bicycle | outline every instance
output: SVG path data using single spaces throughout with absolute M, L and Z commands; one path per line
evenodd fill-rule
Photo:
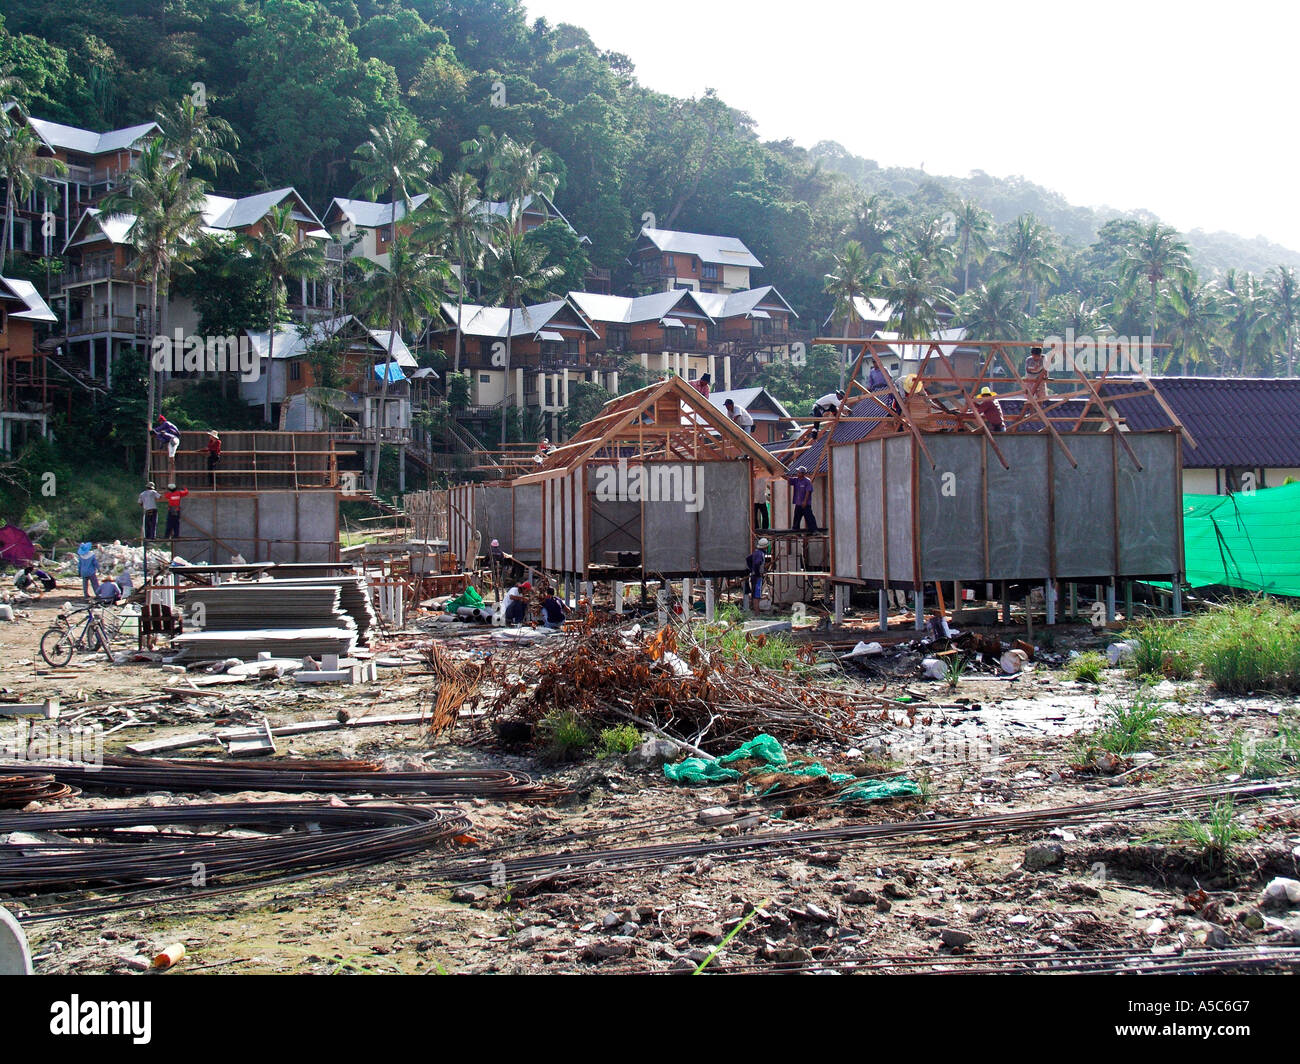
M 74 652 L 93 653 L 103 650 L 109 661 L 113 661 L 112 642 L 121 633 L 122 623 L 121 618 L 107 613 L 107 606 L 92 602 L 84 606 L 74 607 L 60 614 L 57 623 L 42 635 L 39 646 L 41 657 L 50 665 L 57 668 L 68 664 Z M 74 619 L 75 614 L 86 613 L 84 621 Z

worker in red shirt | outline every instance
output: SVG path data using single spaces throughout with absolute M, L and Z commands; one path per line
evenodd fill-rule
M 975 402 L 975 408 L 991 432 L 1003 432 L 1005 428 L 1002 410 L 994 392 L 991 388 L 986 386 L 977 394 Z
M 169 508 L 164 534 L 165 538 L 173 538 L 180 535 L 180 512 L 181 500 L 190 493 L 188 489 L 177 490 L 176 483 L 169 483 L 167 491 L 163 493 L 163 498 L 167 503 Z
M 693 387 L 705 397 L 709 397 L 711 389 L 711 375 L 706 372 L 699 378 L 691 383 Z
M 208 454 L 207 463 L 207 467 L 210 472 L 215 469 L 220 460 L 222 445 L 220 438 L 219 433 L 214 430 L 207 430 L 207 450 Z

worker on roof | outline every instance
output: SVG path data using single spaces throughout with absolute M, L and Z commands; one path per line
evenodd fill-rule
M 867 386 L 868 390 L 873 393 L 888 393 L 879 401 L 892 411 L 897 412 L 898 408 L 897 402 L 891 393 L 890 384 L 890 379 L 887 374 L 882 371 L 879 366 L 873 365 L 868 375 Z
M 706 372 L 700 376 L 697 380 L 691 382 L 693 387 L 705 397 L 709 397 L 711 390 L 711 375 Z
M 811 500 L 813 492 L 813 484 L 805 466 L 799 465 L 788 473 L 785 478 L 791 485 L 791 499 L 794 509 L 792 529 L 798 531 L 802 524 L 806 522 L 806 531 L 816 534 L 819 529 L 811 508 Z
M 755 497 L 754 505 L 754 528 L 760 530 L 767 530 L 770 526 L 770 506 L 772 495 L 771 484 L 765 482 Z
M 1030 353 L 1026 360 L 1024 368 L 1027 390 L 1032 397 L 1042 400 L 1046 393 L 1047 371 L 1043 356 L 1043 352 L 1040 346 L 1031 347 Z
M 820 429 L 820 418 L 829 414 L 837 413 L 845 397 L 845 391 L 837 390 L 823 396 L 817 400 L 812 409 L 811 416 L 815 419 L 812 428 L 811 439 L 817 440 Z
M 1005 424 L 1002 411 L 996 395 L 991 388 L 985 385 L 976 396 L 974 407 L 990 430 L 994 432 L 1005 432 Z
M 724 400 L 724 407 L 729 418 L 747 432 L 753 435 L 754 425 L 754 420 L 747 410 L 737 406 L 731 398 Z

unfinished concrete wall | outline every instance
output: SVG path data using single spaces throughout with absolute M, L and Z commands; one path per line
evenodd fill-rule
M 181 535 L 176 544 L 176 553 L 192 563 L 228 564 L 236 553 L 249 562 L 337 562 L 339 557 L 338 496 L 332 492 L 265 491 L 254 493 L 192 491 L 183 502 L 181 512 Z
M 979 580 L 1106 579 L 1113 576 L 1166 576 L 1181 571 L 1181 497 L 1179 487 L 1179 440 L 1175 433 L 1125 433 L 1122 441 L 1112 433 L 1080 433 L 1063 436 L 1075 465 L 1048 434 L 1000 434 L 995 441 L 1010 468 L 1003 467 L 987 438 L 973 434 L 926 434 L 923 454 L 910 434 L 833 446 L 831 466 L 834 499 L 832 572 L 836 581 L 886 581 L 907 586 L 939 580 Z M 1123 444 L 1131 446 L 1141 468 L 1131 460 Z
M 510 492 L 511 506 L 510 531 L 511 551 L 518 560 L 531 563 L 540 562 L 542 546 L 542 488 L 540 484 L 515 485 L 504 490 Z

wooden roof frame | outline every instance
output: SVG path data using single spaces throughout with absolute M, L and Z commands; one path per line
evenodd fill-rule
M 626 459 L 634 463 L 647 460 L 646 441 L 662 440 L 662 456 L 683 461 L 713 461 L 751 459 L 771 476 L 784 474 L 785 465 L 692 386 L 675 375 L 664 380 L 610 400 L 596 417 L 584 424 L 566 443 L 550 450 L 540 468 L 517 478 L 515 484 L 531 484 L 570 474 L 607 448 L 621 443 L 636 444 L 639 453 Z M 664 420 L 659 420 L 658 407 L 662 401 L 676 399 L 666 407 Z M 654 411 L 656 419 L 649 423 L 642 421 L 645 413 Z M 693 449 L 682 450 L 687 436 Z M 689 407 L 690 414 L 683 417 L 683 407 Z

